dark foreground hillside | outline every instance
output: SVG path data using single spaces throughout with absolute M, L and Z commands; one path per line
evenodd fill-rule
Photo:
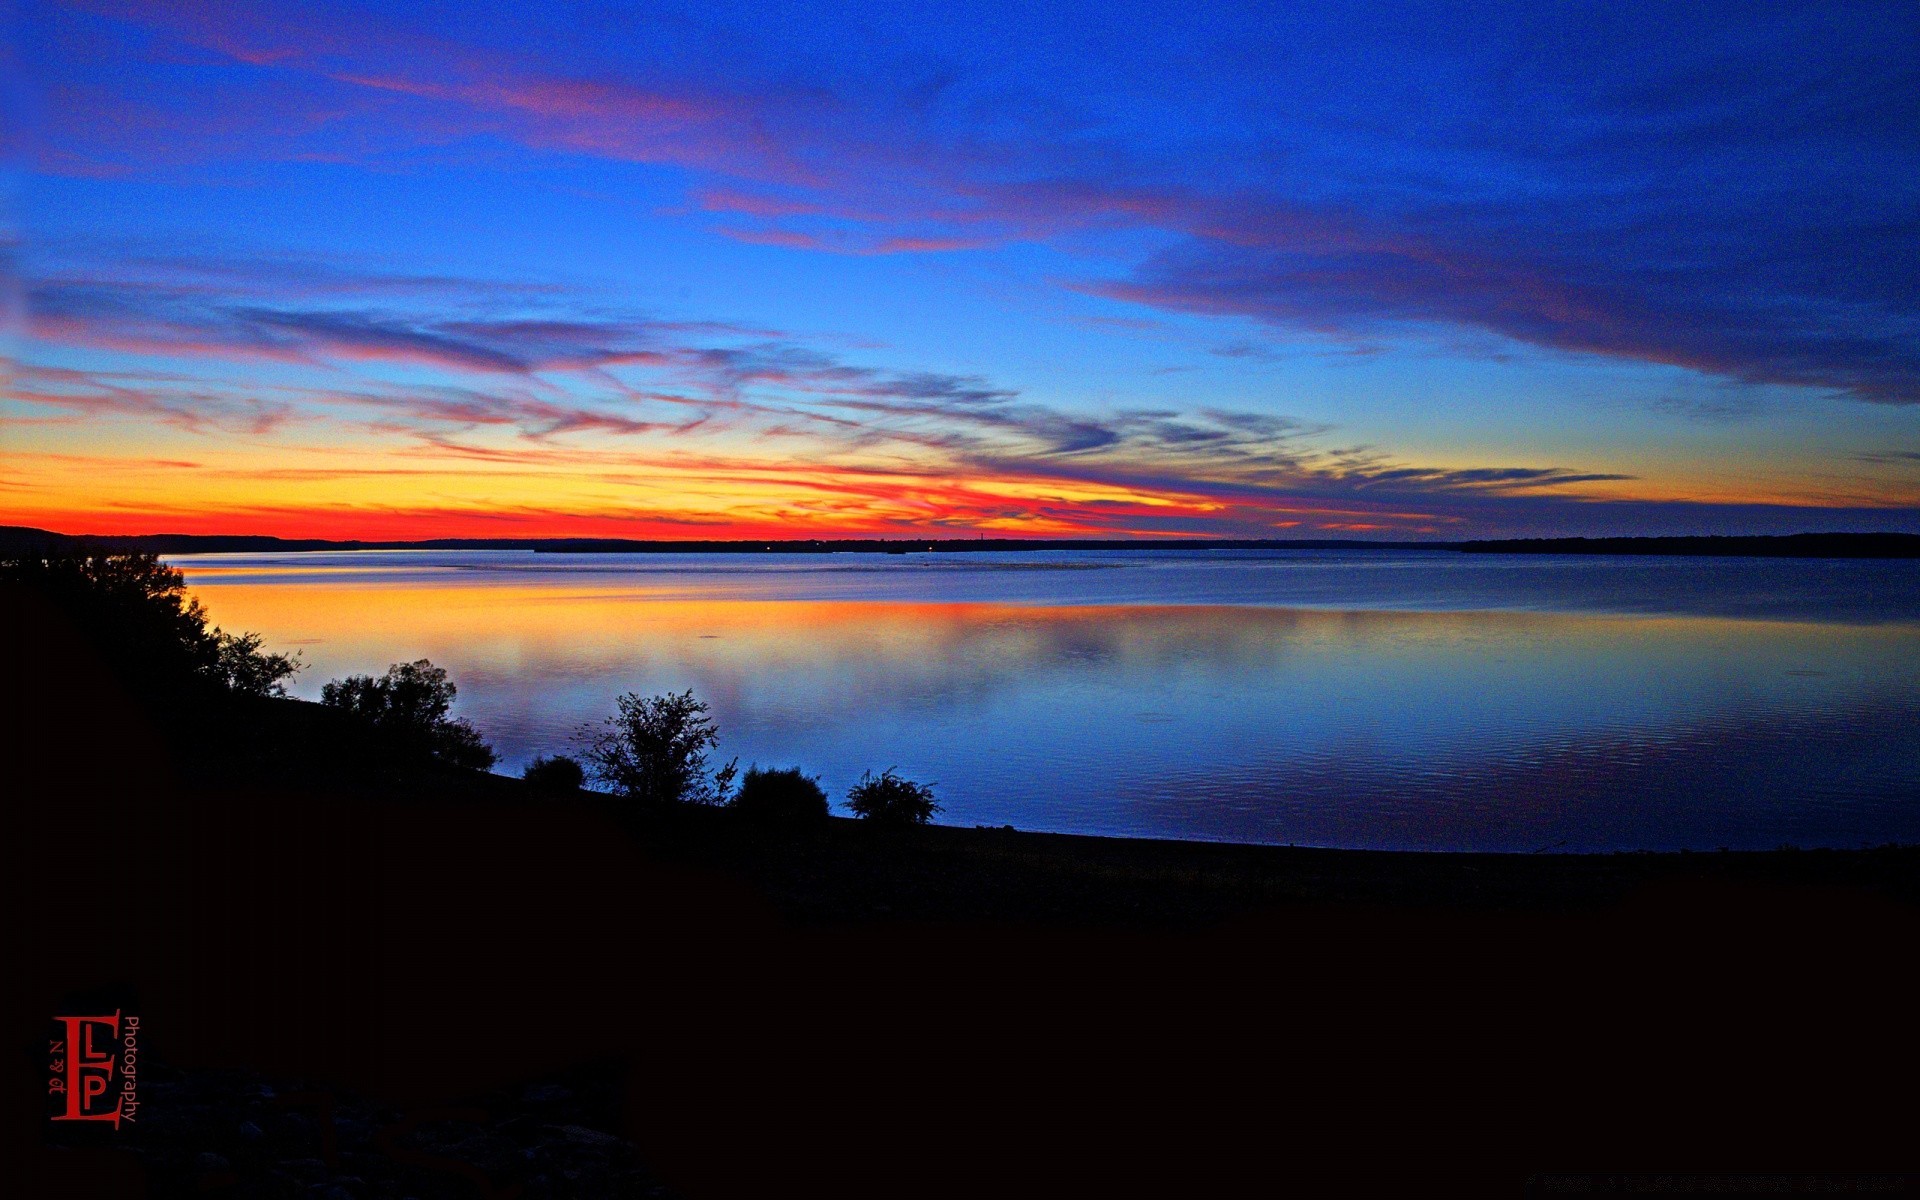
M 152 1074 L 141 1127 L 120 1131 L 42 1127 L 43 1194 L 402 1195 L 1521 1195 L 1528 1176 L 1550 1172 L 1911 1170 L 1906 1112 L 1881 1096 L 1918 1066 L 1906 973 L 1920 927 L 1915 850 L 1568 857 L 1403 855 L 1124 841 L 967 829 L 876 830 L 842 820 L 796 835 L 709 810 L 635 814 L 587 796 L 540 800 L 516 781 L 390 759 L 315 706 L 273 700 L 160 710 L 129 695 L 56 614 L 17 605 L 7 612 L 10 695 L 9 876 L 20 883 L 16 1043 L 28 1055 L 53 1015 L 101 1006 L 139 1013 Z

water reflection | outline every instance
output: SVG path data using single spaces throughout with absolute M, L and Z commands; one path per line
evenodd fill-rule
M 335 583 L 347 578 L 393 586 L 436 585 L 621 588 L 637 598 L 694 600 L 863 600 L 1040 604 L 1281 606 L 1341 610 L 1446 611 L 1515 610 L 1853 621 L 1920 620 L 1920 560 L 1838 560 L 1657 558 L 1586 556 L 1465 555 L 1454 552 L 1251 551 L 1239 552 L 1051 552 L 893 556 L 876 554 L 642 555 L 542 554 L 531 552 L 369 552 L 286 555 L 208 555 L 179 560 L 201 582 Z
M 448 667 L 462 687 L 461 706 L 503 753 L 503 770 L 566 746 L 581 725 L 610 713 L 615 694 L 692 688 L 713 703 L 729 756 L 817 770 L 836 797 L 866 768 L 891 765 L 939 784 L 947 821 L 1108 833 L 1374 846 L 1513 849 L 1805 844 L 1920 839 L 1920 625 L 1881 608 L 1876 621 L 1848 623 L 1527 611 L 1344 611 L 1225 603 L 1148 605 L 1107 601 L 1121 568 L 950 571 L 931 599 L 923 575 L 885 568 L 850 590 L 838 568 L 729 559 L 679 569 L 495 568 L 465 556 L 360 561 L 196 560 L 182 563 L 217 622 L 264 632 L 272 645 L 301 644 L 311 665 L 296 690 L 311 697 L 326 679 L 425 655 Z M 1215 573 L 1213 593 L 1252 587 L 1229 566 L 1187 564 L 1170 579 Z M 1051 602 L 971 599 L 970 593 L 1012 587 Z M 791 598 L 817 589 L 861 598 Z

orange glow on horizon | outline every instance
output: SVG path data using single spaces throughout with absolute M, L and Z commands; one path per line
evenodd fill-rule
M 66 454 L 20 455 L 24 478 L 0 503 L 0 522 L 80 535 L 184 534 L 385 541 L 454 538 L 604 537 L 643 540 L 731 540 L 820 538 L 1221 536 L 1206 524 L 1232 522 L 1232 536 L 1305 529 L 1433 530 L 1448 522 L 1427 512 L 1348 507 L 1288 499 L 1228 500 L 1174 484 L 1159 488 L 1009 474 L 914 474 L 895 468 L 687 456 L 650 462 L 540 447 L 530 462 L 431 459 L 397 466 L 394 452 L 289 448 L 285 452 L 218 448 L 138 457 Z
M 1680 478 L 1670 475 L 1539 485 L 1382 488 L 1323 471 L 1290 477 L 1195 471 L 1108 458 L 1040 459 L 994 470 L 941 460 L 865 459 L 722 437 L 635 449 L 617 440 L 584 443 L 513 437 L 432 444 L 349 437 L 332 444 L 273 434 L 214 438 L 169 426 L 98 427 L 81 447 L 67 446 L 60 431 L 15 424 L 0 522 L 77 535 L 180 534 L 350 541 L 590 537 L 664 541 L 841 538 L 1063 537 L 1480 536 L 1487 531 L 1448 509 L 1457 501 L 1499 500 L 1523 512 L 1530 502 L 1632 502 L 1874 509 L 1920 504 L 1915 486 L 1882 480 L 1876 490 L 1826 491 L 1789 477 Z

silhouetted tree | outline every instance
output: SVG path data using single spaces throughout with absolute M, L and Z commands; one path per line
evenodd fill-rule
M 755 818 L 775 822 L 797 823 L 823 821 L 830 816 L 827 796 L 816 778 L 803 774 L 798 768 L 766 769 L 754 766 L 747 771 L 729 807 Z
M 453 765 L 485 770 L 493 765 L 497 756 L 468 721 L 448 715 L 457 690 L 445 670 L 425 659 L 391 665 L 383 677 L 357 675 L 328 682 L 322 689 L 322 703 L 351 713 L 396 744 L 413 751 L 424 752 Z
M 230 634 L 210 625 L 201 602 L 187 595 L 183 575 L 152 554 L 77 553 L 73 554 L 19 554 L 0 557 L 0 581 L 36 591 L 71 618 L 128 681 L 143 686 L 206 682 L 235 693 L 259 696 L 285 695 L 285 682 L 302 667 L 295 656 L 262 652 L 259 634 Z
M 538 791 L 562 794 L 578 791 L 585 784 L 585 773 L 582 764 L 573 758 L 563 755 L 553 756 L 537 756 L 524 768 L 522 778 L 531 787 Z
M 876 777 L 869 769 L 848 793 L 848 806 L 857 816 L 878 824 L 903 825 L 928 823 L 934 813 L 942 809 L 935 801 L 931 786 L 917 783 L 897 776 L 895 769 L 890 767 Z
M 263 637 L 256 633 L 228 634 L 216 628 L 212 632 L 217 644 L 215 665 L 208 674 L 236 693 L 259 696 L 286 696 L 285 682 L 301 668 L 295 656 L 261 651 Z
M 738 760 L 716 770 L 710 768 L 709 753 L 718 743 L 718 730 L 707 715 L 709 706 L 688 692 L 642 698 L 636 693 L 623 694 L 616 701 L 618 711 L 586 747 L 585 756 L 594 776 L 620 794 L 642 802 L 716 804 L 726 803 Z

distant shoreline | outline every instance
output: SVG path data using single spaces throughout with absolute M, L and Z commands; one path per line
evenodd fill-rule
M 1376 551 L 1430 550 L 1478 554 L 1534 554 L 1832 558 L 1920 558 L 1920 535 L 1896 533 L 1815 533 L 1757 536 L 1686 536 L 1428 541 L 1341 539 L 1058 539 L 968 538 L 914 539 L 834 538 L 768 540 L 652 540 L 589 538 L 362 540 L 289 539 L 267 536 L 164 534 L 122 535 L 70 535 L 29 527 L 0 526 L 0 553 L 69 553 L 83 549 L 175 555 L 233 553 L 297 553 L 381 550 L 517 550 L 544 553 L 654 554 L 659 553 L 741 554 L 878 553 L 892 554 L 1128 550 L 1185 551 L 1272 551 L 1303 550 Z

